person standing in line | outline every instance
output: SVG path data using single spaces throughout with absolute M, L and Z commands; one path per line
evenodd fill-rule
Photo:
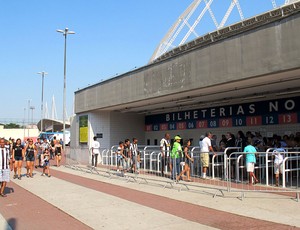
M 36 155 L 37 150 L 35 145 L 33 144 L 33 140 L 31 139 L 29 139 L 27 146 L 25 148 L 26 167 L 27 171 L 26 176 L 31 178 L 33 177 L 33 173 L 34 163 Z
M 54 153 L 56 162 L 56 166 L 59 167 L 60 165 L 61 160 L 63 152 L 64 151 L 62 145 L 61 145 L 59 140 L 56 140 L 54 146 Z M 50 156 L 51 158 L 51 153 Z
M 0 141 L 0 180 L 1 184 L 0 191 L 0 196 L 5 197 L 8 195 L 4 194 L 5 187 L 10 180 L 10 175 L 9 160 L 9 152 L 5 146 L 5 142 L 4 138 L 1 138 Z
M 132 157 L 132 172 L 134 173 L 139 170 L 137 159 L 138 153 L 138 145 L 137 147 L 138 140 L 137 138 L 133 138 L 133 140 L 130 146 L 130 149 Z
M 181 137 L 177 135 L 177 136 L 174 137 L 174 141 L 171 154 L 171 158 L 173 165 L 172 175 L 171 179 L 174 180 L 176 180 L 176 178 L 180 173 L 180 159 L 182 155 L 182 147 L 180 143 L 181 139 Z
M 277 147 L 273 152 L 272 154 L 274 158 L 274 171 L 276 182 L 276 187 L 280 186 L 279 185 L 279 179 L 280 173 L 282 176 L 283 168 L 283 164 L 284 156 L 285 152 L 286 152 L 284 148 L 281 148 L 281 143 L 279 143 Z
M 183 146 L 183 154 L 184 170 L 182 171 L 181 172 L 177 178 L 177 182 L 183 174 L 186 173 L 187 175 L 187 181 L 189 182 L 191 181 L 190 174 L 190 166 L 192 162 L 194 162 L 193 158 L 189 155 L 189 150 L 191 143 L 192 142 L 188 139 L 189 140 L 185 140 Z
M 244 149 L 244 152 L 247 153 L 246 156 L 246 165 L 247 171 L 249 174 L 249 185 L 252 185 L 258 183 L 258 179 L 256 177 L 254 173 L 254 169 L 256 161 L 256 158 L 255 154 L 257 151 L 253 144 L 252 138 L 248 138 L 247 141 L 247 145 Z
M 241 131 L 238 131 L 236 140 L 235 141 L 235 145 L 236 147 L 240 147 L 242 151 L 245 147 L 246 145 L 246 137 L 243 132 L 244 131 L 239 130 Z
M 120 140 L 119 145 L 117 149 L 117 172 L 118 172 L 121 170 L 119 169 L 122 164 L 122 171 L 124 171 L 123 157 L 124 158 L 126 158 L 124 154 L 124 144 L 122 140 L 121 142 Z
M 216 154 L 213 149 L 211 143 L 212 134 L 211 132 L 207 132 L 205 138 L 201 141 L 200 148 L 200 156 L 202 167 L 202 178 L 205 179 L 206 179 L 207 174 L 207 170 L 209 166 L 209 152 L 213 152 L 214 155 L 216 155 Z
M 98 140 L 97 142 L 97 138 L 98 137 L 94 136 L 91 145 L 92 162 L 92 167 L 97 167 L 98 163 L 98 157 L 100 154 L 100 144 Z M 101 159 L 101 155 L 100 158 Z M 101 160 L 99 161 L 101 162 Z
M 166 133 L 164 137 L 165 138 L 162 138 L 160 142 L 161 158 L 161 175 L 164 176 L 165 172 L 165 168 L 166 166 L 169 167 L 170 172 L 172 172 L 172 165 L 170 159 L 170 146 L 171 148 L 170 141 L 170 134 L 168 133 Z
M 15 143 L 12 150 L 12 158 L 14 162 L 14 174 L 13 178 L 16 179 L 17 177 L 20 181 L 21 179 L 21 170 L 24 157 L 24 148 L 21 143 L 21 139 L 19 138 L 18 138 Z
M 131 162 L 132 154 L 130 148 L 130 141 L 129 139 L 125 139 L 124 143 L 123 156 L 124 154 L 123 161 L 124 172 L 126 172 L 130 171 L 131 166 Z

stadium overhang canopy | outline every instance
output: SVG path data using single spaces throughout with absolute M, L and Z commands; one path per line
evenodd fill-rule
M 44 131 L 50 131 L 55 132 L 62 131 L 63 129 L 63 121 L 59 120 L 51 119 L 43 119 L 39 121 L 37 125 L 38 129 L 43 132 Z M 66 121 L 65 124 L 66 129 L 70 128 L 70 122 L 68 121 Z M 41 121 L 43 121 L 43 130 L 41 130 Z

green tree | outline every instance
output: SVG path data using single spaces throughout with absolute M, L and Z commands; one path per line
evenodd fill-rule
M 16 129 L 21 128 L 20 125 L 13 123 L 8 123 L 10 124 L 5 124 L 4 127 L 6 129 Z

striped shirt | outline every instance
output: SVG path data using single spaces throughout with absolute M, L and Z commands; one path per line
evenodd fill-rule
M 6 148 L 0 148 L 0 167 L 1 171 L 3 169 L 9 169 L 9 150 Z

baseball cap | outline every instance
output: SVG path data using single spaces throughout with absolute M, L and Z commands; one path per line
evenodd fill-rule
M 183 139 L 179 136 L 175 136 L 174 139 L 176 140 L 180 140 Z

